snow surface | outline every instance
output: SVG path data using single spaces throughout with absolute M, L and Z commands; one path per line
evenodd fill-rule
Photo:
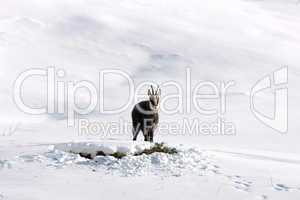
M 299 92 L 300 66 L 300 5 L 298 0 L 222 0 L 190 1 L 170 0 L 72 0 L 44 0 L 2 0 L 0 11 L 0 200 L 81 199 L 206 199 L 210 200 L 221 199 L 235 200 L 248 199 L 300 199 L 300 152 L 299 139 L 300 97 Z M 175 156 L 157 153 L 147 156 L 129 156 L 119 160 L 112 157 L 97 157 L 90 161 L 68 151 L 68 147 L 78 144 L 80 148 L 91 144 L 92 149 L 100 147 L 108 151 L 120 150 L 125 151 L 134 151 L 130 132 L 119 132 L 115 134 L 93 135 L 79 135 L 76 128 L 67 128 L 65 115 L 51 114 L 35 116 L 26 114 L 17 109 L 12 97 L 13 93 L 12 86 L 18 74 L 29 68 L 44 68 L 54 66 L 65 70 L 67 75 L 63 80 L 88 80 L 98 85 L 98 73 L 101 69 L 118 68 L 130 73 L 134 78 L 135 83 L 145 80 L 152 80 L 159 83 L 171 80 L 184 81 L 185 67 L 190 67 L 192 74 L 192 83 L 202 80 L 219 81 L 235 80 L 236 86 L 230 91 L 227 101 L 226 119 L 235 123 L 238 129 L 235 136 L 220 136 L 168 134 L 156 133 L 154 140 L 167 143 L 178 148 L 181 152 Z M 249 91 L 256 81 L 285 65 L 289 65 L 289 130 L 287 134 L 280 134 L 261 123 L 252 114 L 249 108 Z M 25 83 L 24 98 L 28 104 L 38 107 L 47 104 L 45 80 L 33 79 Z M 123 80 L 115 78 L 106 85 L 107 93 L 105 97 L 108 107 L 116 107 L 126 99 L 126 85 Z M 130 120 L 130 106 L 126 111 L 117 115 L 105 115 L 96 112 L 84 117 L 105 123 L 116 122 L 120 119 Z M 205 116 L 200 116 L 193 109 L 190 114 L 181 114 L 169 115 L 161 112 L 160 122 L 175 123 L 183 118 L 207 120 Z M 274 107 L 269 102 L 271 93 L 258 99 L 264 111 L 269 111 Z M 77 101 L 84 105 L 90 100 L 83 94 Z M 166 88 L 162 88 L 162 95 L 174 92 Z M 141 141 L 140 145 L 150 145 Z
M 79 150 L 87 147 L 90 143 L 79 143 L 59 144 L 55 146 L 46 146 L 33 151 L 32 147 L 19 146 L 22 152 L 13 159 L 1 161 L 1 178 L 0 182 L 3 193 L 3 198 L 26 199 L 51 199 L 56 198 L 60 199 L 105 198 L 121 198 L 124 194 L 125 198 L 143 198 L 147 199 L 156 198 L 180 199 L 184 197 L 190 199 L 206 198 L 213 199 L 281 199 L 285 198 L 294 199 L 299 198 L 300 190 L 298 179 L 300 173 L 299 160 L 292 158 L 288 161 L 275 154 L 264 152 L 254 152 L 250 155 L 245 152 L 226 152 L 201 149 L 196 147 L 191 148 L 177 147 L 180 153 L 176 154 L 153 153 L 155 154 L 137 156 L 129 155 L 119 159 L 109 156 L 97 156 L 92 160 L 81 157 L 77 154 L 65 152 L 71 148 Z M 124 146 L 124 144 L 107 145 L 113 141 L 107 141 L 106 147 Z M 260 156 L 265 153 L 270 156 L 267 159 Z M 103 148 L 103 143 L 97 146 Z M 145 190 L 150 193 L 145 195 Z M 95 150 L 96 144 L 92 144 Z M 62 147 L 65 151 L 59 150 Z

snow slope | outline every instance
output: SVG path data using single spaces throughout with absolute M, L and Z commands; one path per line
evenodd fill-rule
M 29 68 L 44 68 L 51 66 L 65 70 L 66 77 L 60 80 L 68 81 L 89 80 L 97 86 L 99 81 L 99 70 L 110 68 L 122 69 L 132 75 L 136 84 L 143 80 L 152 80 L 158 83 L 173 80 L 184 83 L 186 66 L 191 68 L 193 84 L 202 80 L 217 81 L 236 81 L 235 86 L 230 89 L 227 98 L 226 120 L 236 123 L 237 131 L 236 137 L 176 137 L 194 143 L 226 145 L 234 145 L 240 148 L 251 148 L 300 153 L 297 142 L 299 126 L 295 119 L 299 118 L 299 98 L 298 87 L 299 71 L 298 67 L 299 59 L 299 23 L 298 4 L 294 1 L 243 1 L 239 0 L 221 1 L 212 1 L 183 3 L 179 1 L 167 1 L 163 3 L 159 1 L 144 2 L 138 1 L 75 1 L 71 3 L 66 1 L 39 2 L 32 0 L 25 3 L 17 1 L 5 1 L 1 10 L 0 24 L 1 86 L 1 122 L 3 129 L 18 124 L 26 129 L 32 129 L 27 124 L 44 123 L 42 127 L 49 126 L 55 122 L 64 118 L 56 115 L 44 116 L 34 116 L 26 115 L 19 111 L 12 100 L 12 86 L 19 73 Z M 264 125 L 254 117 L 249 108 L 249 94 L 252 87 L 258 80 L 285 65 L 289 65 L 289 133 L 283 137 Z M 46 87 L 45 80 L 33 78 L 25 83 L 24 99 L 29 105 L 40 106 L 46 104 Z M 107 81 L 105 100 L 107 107 L 116 107 L 124 103 L 127 96 L 127 85 L 115 76 L 113 81 Z M 169 115 L 161 112 L 161 120 L 171 124 L 178 119 L 195 117 L 205 120 L 205 116 L 200 115 L 192 109 L 192 113 Z M 117 121 L 121 117 L 129 122 L 130 105 L 127 110 L 115 116 L 105 117 L 98 112 L 88 116 L 89 119 L 108 121 Z M 273 109 L 273 104 L 268 103 L 271 99 L 268 94 L 259 100 L 262 108 L 269 112 Z M 61 127 L 53 126 L 51 132 L 69 132 L 74 138 L 74 130 L 61 130 L 66 128 L 65 123 L 60 123 Z M 87 94 L 83 93 L 78 100 L 84 105 L 87 101 Z M 163 87 L 163 96 L 172 93 L 171 87 Z M 174 137 L 163 135 L 163 140 L 173 141 Z M 38 140 L 48 139 L 47 134 L 43 134 Z
M 174 155 L 159 153 L 148 155 L 135 156 L 129 155 L 119 160 L 113 157 L 98 156 L 91 160 L 81 157 L 77 154 L 68 153 L 54 148 L 45 146 L 37 148 L 32 146 L 19 146 L 20 153 L 13 159 L 1 161 L 0 181 L 3 199 L 60 199 L 107 198 L 114 199 L 121 198 L 130 199 L 134 198 L 151 199 L 155 198 L 162 199 L 197 199 L 201 198 L 214 199 L 298 199 L 300 194 L 299 180 L 296 178 L 300 176 L 299 161 L 295 157 L 287 161 L 285 155 L 281 156 L 264 152 L 254 152 L 250 155 L 245 152 L 226 152 L 201 149 L 196 147 L 190 148 L 177 147 L 181 151 Z M 76 145 L 76 149 L 85 148 L 86 144 L 82 143 Z M 269 155 L 268 159 L 261 157 L 265 154 Z M 106 145 L 113 141 L 106 141 Z
M 273 199 L 300 199 L 300 171 L 299 122 L 299 107 L 300 47 L 300 25 L 299 2 L 295 0 L 266 0 L 262 1 L 234 0 L 185 1 L 175 0 L 158 1 L 130 0 L 53 0 L 49 1 L 27 0 L 2 0 L 0 10 L 0 124 L 0 200 L 5 199 L 125 199 Z M 66 76 L 60 80 L 73 81 L 88 80 L 98 85 L 99 71 L 107 68 L 122 69 L 132 76 L 136 84 L 145 80 L 152 80 L 160 84 L 170 80 L 185 82 L 184 72 L 188 66 L 192 73 L 192 85 L 201 80 L 220 81 L 234 80 L 237 84 L 228 92 L 225 118 L 236 125 L 237 131 L 235 136 L 217 136 L 197 134 L 182 134 L 157 132 L 155 141 L 163 141 L 176 146 L 181 150 L 180 154 L 173 156 L 157 154 L 149 156 L 129 157 L 120 160 L 100 157 L 92 161 L 88 161 L 76 155 L 57 150 L 49 149 L 49 146 L 81 142 L 104 144 L 115 149 L 114 143 L 128 143 L 131 139 L 131 131 L 122 131 L 112 134 L 105 132 L 99 135 L 79 135 L 77 128 L 68 128 L 65 115 L 48 114 L 35 116 L 26 114 L 17 109 L 13 101 L 13 84 L 18 75 L 23 71 L 30 68 L 45 68 L 51 66 L 65 70 Z M 285 65 L 289 65 L 289 129 L 287 134 L 281 134 L 266 126 L 254 117 L 249 108 L 249 95 L 251 87 L 260 79 Z M 29 104 L 37 107 L 45 105 L 47 101 L 45 80 L 33 78 L 25 83 L 24 100 Z M 115 107 L 123 103 L 127 96 L 127 87 L 123 80 L 115 77 L 107 83 L 105 101 L 108 107 Z M 130 122 L 130 107 L 125 111 L 115 115 L 105 115 L 98 112 L 91 113 L 83 118 L 105 123 L 117 122 L 121 119 Z M 205 120 L 215 118 L 199 115 L 193 108 L 191 113 L 169 115 L 161 112 L 161 122 L 176 123 L 184 118 Z M 259 98 L 260 107 L 268 112 L 274 108 L 270 101 L 273 93 L 271 92 Z M 79 104 L 84 105 L 89 101 L 85 92 L 78 98 Z M 164 86 L 161 94 L 166 95 L 175 91 Z

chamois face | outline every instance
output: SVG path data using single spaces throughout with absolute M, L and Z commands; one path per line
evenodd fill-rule
M 150 106 L 151 110 L 156 111 L 158 111 L 159 107 L 160 94 L 161 92 L 160 93 L 160 89 L 158 86 L 155 92 L 152 86 L 151 87 L 151 91 L 149 88 L 148 93 L 150 104 Z

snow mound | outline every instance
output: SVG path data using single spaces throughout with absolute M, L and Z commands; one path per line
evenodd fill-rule
M 100 152 L 105 154 L 106 155 L 110 155 L 114 153 L 122 153 L 127 155 L 131 155 L 142 151 L 151 147 L 152 145 L 151 143 L 145 142 L 135 142 L 131 141 L 125 142 L 107 141 L 103 141 L 101 142 L 82 142 L 68 143 L 58 144 L 51 147 L 53 149 L 54 149 L 66 152 L 78 154 L 87 154 L 91 156 L 93 158 Z
M 142 150 L 142 149 L 149 148 L 151 144 L 133 143 L 130 146 L 128 142 L 124 145 L 116 144 L 111 146 L 107 144 L 91 143 L 72 143 L 70 144 L 63 144 L 52 146 L 50 150 L 43 155 L 48 161 L 48 166 L 59 168 L 64 167 L 68 165 L 75 164 L 79 166 L 87 166 L 97 173 L 97 171 L 120 176 L 141 176 L 148 175 L 171 176 L 178 176 L 191 174 L 196 175 L 203 175 L 208 172 L 215 173 L 215 174 L 219 173 L 219 167 L 213 164 L 212 159 L 202 151 L 195 149 L 181 149 L 177 154 L 155 153 L 149 155 L 143 154 L 135 157 L 133 154 Z M 100 150 L 109 153 L 115 152 L 117 150 L 123 153 L 130 153 L 121 159 L 118 159 L 112 156 L 95 156 L 94 159 L 87 159 L 74 152 L 83 152 L 95 154 L 95 152 Z
M 81 168 L 87 168 L 95 172 L 126 177 L 133 176 L 155 175 L 165 177 L 170 176 L 196 175 L 201 176 L 208 173 L 217 174 L 222 174 L 220 167 L 216 165 L 213 157 L 205 151 L 195 148 L 191 148 L 185 149 L 181 147 L 176 148 L 179 152 L 172 154 L 156 152 L 149 154 L 137 154 L 155 145 L 147 142 L 134 142 L 104 141 L 102 142 L 80 142 L 66 143 L 51 145 L 47 151 L 40 154 L 32 155 L 23 155 L 18 157 L 23 162 L 29 163 L 34 162 L 44 164 L 48 167 L 53 167 L 57 169 L 64 168 L 70 166 Z M 121 159 L 109 155 L 117 152 L 127 154 Z M 79 154 L 82 153 L 91 154 L 93 159 L 89 159 Z M 104 152 L 106 156 L 96 154 L 100 151 Z
M 126 176 L 142 176 L 147 175 L 172 176 L 178 176 L 190 174 L 202 175 L 208 170 L 212 167 L 202 153 L 191 149 L 186 151 L 180 152 L 177 154 L 155 153 L 148 155 L 144 154 L 139 156 L 127 156 L 122 159 L 117 159 L 113 157 L 109 157 L 97 156 L 92 162 L 96 170 L 108 170 L 114 174 Z

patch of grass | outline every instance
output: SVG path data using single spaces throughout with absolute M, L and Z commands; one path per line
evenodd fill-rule
M 166 143 L 155 143 L 151 148 L 147 149 L 144 150 L 138 153 L 133 154 L 136 156 L 138 156 L 144 154 L 148 155 L 153 153 L 157 152 L 161 153 L 174 154 L 178 153 L 178 150 L 175 148 L 169 147 L 164 144 Z
M 116 152 L 112 154 L 109 155 L 114 157 L 116 157 L 114 158 L 120 159 L 126 156 L 127 154 L 120 152 Z
M 175 148 L 169 147 L 164 144 L 166 143 L 155 143 L 151 148 L 147 149 L 145 149 L 142 151 L 134 154 L 134 156 L 139 156 L 143 154 L 149 155 L 156 152 L 161 153 L 174 154 L 178 153 L 178 150 Z M 124 157 L 128 155 L 126 154 L 121 152 L 117 152 L 110 154 L 106 154 L 102 151 L 97 151 L 96 154 L 96 156 L 112 156 L 118 159 L 122 159 Z M 92 155 L 88 153 L 81 153 L 83 152 L 79 153 L 80 156 L 85 158 L 88 159 L 93 159 Z

